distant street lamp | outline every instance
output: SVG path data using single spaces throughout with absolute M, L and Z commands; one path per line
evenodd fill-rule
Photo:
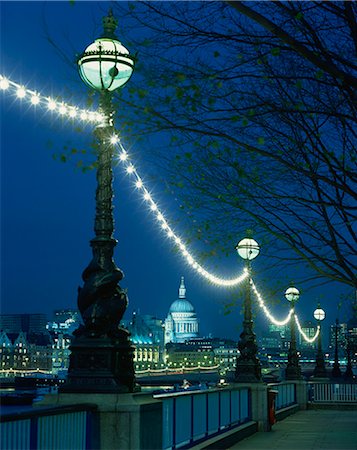
M 250 275 L 251 265 L 250 261 L 258 256 L 260 248 L 257 242 L 250 238 L 245 238 L 237 244 L 236 249 L 238 253 L 246 262 L 246 270 L 249 272 L 245 282 L 245 293 L 243 306 L 244 310 L 243 330 L 240 335 L 240 339 L 238 343 L 238 347 L 240 354 L 237 360 L 236 366 L 235 381 L 238 382 L 262 382 L 260 360 L 257 357 L 257 352 L 258 348 L 256 342 L 256 336 L 253 330 L 252 310 L 251 291 L 251 277 Z
M 316 363 L 313 374 L 315 378 L 327 378 L 327 372 L 325 367 L 325 363 L 324 356 L 322 349 L 322 332 L 321 323 L 325 318 L 325 311 L 321 308 L 319 303 L 317 308 L 314 312 L 314 317 L 317 321 L 317 325 L 321 328 L 318 337 L 318 347 L 316 357 Z
M 333 368 L 331 374 L 333 378 L 340 378 L 342 375 L 340 368 L 338 353 L 338 341 L 339 323 L 338 319 L 336 317 L 335 328 L 335 352 Z
M 286 290 L 285 295 L 286 299 L 290 302 L 292 312 L 290 322 L 290 345 L 288 353 L 288 359 L 287 366 L 285 370 L 285 376 L 286 380 L 296 380 L 302 378 L 301 369 L 299 362 L 299 358 L 296 347 L 296 339 L 295 320 L 294 313 L 295 303 L 299 300 L 300 293 L 298 289 L 294 287 L 290 287 Z
M 83 319 L 83 325 L 74 333 L 75 337 L 71 346 L 70 364 L 67 381 L 61 391 L 68 392 L 132 392 L 136 390 L 133 360 L 133 350 L 128 337 L 128 332 L 118 326 L 128 304 L 126 292 L 118 285 L 124 274 L 113 262 L 113 251 L 117 242 L 113 236 L 114 229 L 113 208 L 113 182 L 112 163 L 115 139 L 115 130 L 113 124 L 114 108 L 112 104 L 112 92 L 126 83 L 132 75 L 135 61 L 127 49 L 120 43 L 114 33 L 118 24 L 110 11 L 107 17 L 103 18 L 104 34 L 90 45 L 78 59 L 79 73 L 85 83 L 100 94 L 99 103 L 102 121 L 95 129 L 94 134 L 97 151 L 97 187 L 96 192 L 95 237 L 90 241 L 93 256 L 91 261 L 82 274 L 84 285 L 78 289 L 78 307 Z

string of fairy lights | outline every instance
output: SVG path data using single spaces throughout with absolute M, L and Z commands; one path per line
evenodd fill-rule
M 110 141 L 118 150 L 118 160 L 123 166 L 126 173 L 133 177 L 135 188 L 140 191 L 144 200 L 155 217 L 161 229 L 177 248 L 190 267 L 213 284 L 226 287 L 233 287 L 239 285 L 250 276 L 248 269 L 243 269 L 243 273 L 231 278 L 223 278 L 208 271 L 199 263 L 189 251 L 184 242 L 169 224 L 158 204 L 154 199 L 152 195 L 145 185 L 142 179 L 130 158 L 128 153 L 121 142 L 118 135 L 114 134 Z M 58 100 L 53 97 L 47 97 L 37 92 L 10 80 L 2 75 L 0 75 L 0 91 L 6 92 L 18 99 L 22 101 L 26 101 L 31 105 L 35 107 L 41 107 L 53 113 L 57 113 L 59 117 L 66 118 L 72 120 L 78 120 L 95 125 L 102 123 L 104 118 L 102 114 L 96 111 L 85 110 Z M 284 320 L 278 320 L 272 315 L 252 279 L 250 277 L 250 282 L 253 292 L 257 298 L 258 304 L 268 319 L 274 324 L 278 326 L 285 326 L 293 316 L 299 332 L 305 341 L 312 343 L 316 340 L 320 332 L 320 327 L 318 324 L 316 334 L 311 337 L 307 336 L 303 330 L 293 308 L 292 307 Z
M 5 91 L 19 100 L 26 102 L 34 107 L 41 107 L 48 111 L 58 114 L 58 116 L 72 120 L 81 120 L 79 121 L 95 124 L 101 123 L 103 120 L 103 115 L 96 111 L 85 110 L 61 101 L 53 97 L 47 97 L 42 95 L 38 92 L 27 88 L 23 85 L 16 83 L 1 75 L 0 76 L 0 91 Z
M 143 198 L 149 206 L 149 210 L 155 215 L 156 220 L 169 239 L 171 239 L 181 252 L 181 255 L 185 258 L 187 262 L 198 274 L 203 276 L 216 285 L 233 287 L 239 284 L 249 276 L 248 269 L 243 269 L 243 274 L 233 279 L 225 279 L 212 274 L 207 271 L 198 263 L 187 249 L 182 240 L 174 231 L 170 226 L 162 211 L 157 204 L 148 190 L 145 186 L 143 180 L 138 173 L 134 165 L 131 161 L 127 152 L 117 135 L 113 135 L 110 142 L 114 145 L 117 145 L 118 151 L 118 160 L 122 163 L 127 174 L 133 176 L 135 187 L 142 192 Z M 258 291 L 252 279 L 250 279 L 250 283 L 259 305 L 268 319 L 274 324 L 278 326 L 283 326 L 289 323 L 293 315 L 296 322 L 298 330 L 306 342 L 313 343 L 317 338 L 320 331 L 320 327 L 318 324 L 316 334 L 312 337 L 307 336 L 303 330 L 293 308 L 290 309 L 288 314 L 284 320 L 277 320 L 270 312 L 265 303 L 261 295 Z

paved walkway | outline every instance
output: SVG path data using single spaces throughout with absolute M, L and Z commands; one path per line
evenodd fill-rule
M 329 410 L 319 409 L 315 410 L 300 411 L 275 424 L 270 432 L 259 432 L 239 442 L 228 450 L 309 450 L 357 450 L 357 410 Z

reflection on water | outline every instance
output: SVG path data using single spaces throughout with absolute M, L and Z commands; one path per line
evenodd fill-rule
M 141 392 L 144 393 L 148 393 L 156 391 L 161 390 L 173 389 L 175 387 L 172 385 L 162 385 L 158 386 L 141 386 Z

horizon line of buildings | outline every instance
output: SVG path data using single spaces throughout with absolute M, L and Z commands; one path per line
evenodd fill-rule
M 171 303 L 167 316 L 162 320 L 148 314 L 143 315 L 133 312 L 131 319 L 123 320 L 120 325 L 129 330 L 134 350 L 134 366 L 137 371 L 151 369 L 199 368 L 216 367 L 223 373 L 234 370 L 239 351 L 235 340 L 217 337 L 200 337 L 199 321 L 193 305 L 186 297 L 185 277 L 181 277 L 178 293 L 178 298 Z M 56 374 L 68 369 L 72 333 L 81 323 L 80 314 L 76 309 L 55 310 L 53 320 L 48 322 L 45 314 L 0 314 L 0 371 L 5 372 L 10 370 L 43 370 Z M 280 327 L 271 324 L 258 338 L 259 348 L 259 356 L 262 361 L 279 360 L 286 358 L 290 343 L 290 325 Z M 352 357 L 356 360 L 357 354 L 357 325 L 355 319 L 341 324 L 337 329 L 338 345 L 341 350 L 346 348 L 346 335 L 352 333 L 355 343 Z M 297 344 L 300 354 L 310 359 L 315 357 L 317 341 L 312 344 L 298 338 Z M 329 332 L 329 343 L 326 355 L 330 355 L 335 346 L 336 326 L 331 325 Z M 307 320 L 302 326 L 304 333 L 311 338 L 316 332 L 316 323 Z

